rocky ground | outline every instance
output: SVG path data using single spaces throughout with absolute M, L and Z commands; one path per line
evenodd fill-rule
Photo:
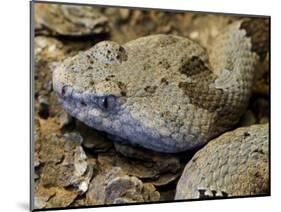
M 116 8 L 97 8 L 93 9 L 85 8 L 81 14 L 78 9 L 66 10 L 58 6 L 52 7 L 46 4 L 39 4 L 35 3 L 34 72 L 34 128 L 35 208 L 46 208 L 76 206 L 112 204 L 157 201 L 173 201 L 175 193 L 176 185 L 185 165 L 195 152 L 187 152 L 180 154 L 163 154 L 114 143 L 103 133 L 90 128 L 67 114 L 58 103 L 52 88 L 52 68 L 65 58 L 78 52 L 89 48 L 99 41 L 108 39 L 121 43 L 143 36 L 157 33 L 174 34 L 190 38 L 199 42 L 202 46 L 207 47 L 212 39 L 216 36 L 223 27 L 240 17 L 230 16 L 199 14 L 187 12 L 174 13 L 161 11 L 120 9 Z M 253 93 L 248 109 L 236 127 L 269 122 L 269 58 L 267 54 L 260 63 L 258 67 Z M 86 20 L 87 25 L 78 24 Z

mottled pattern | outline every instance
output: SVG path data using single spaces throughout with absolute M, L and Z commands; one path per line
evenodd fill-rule
M 53 71 L 53 84 L 60 101 L 67 112 L 93 128 L 107 132 L 118 140 L 124 140 L 131 144 L 162 152 L 178 152 L 200 147 L 212 138 L 229 129 L 238 122 L 247 105 L 250 95 L 253 81 L 254 67 L 258 57 L 252 50 L 251 38 L 246 37 L 246 30 L 240 28 L 242 22 L 238 21 L 228 26 L 214 41 L 208 52 L 198 44 L 186 38 L 172 35 L 154 35 L 140 38 L 121 45 L 111 41 L 102 41 L 90 49 L 66 60 Z
M 36 171 L 38 174 L 34 188 L 35 197 L 34 202 L 34 207 L 37 209 L 57 207 L 68 207 L 78 198 L 86 193 L 89 187 L 90 181 L 95 173 L 93 167 L 89 164 L 89 160 L 81 145 L 82 139 L 81 135 L 78 133 L 52 134 L 46 129 L 47 138 L 40 137 L 43 135 L 38 135 L 43 141 L 37 144 L 39 150 L 36 156 L 35 164 Z M 42 123 L 42 127 L 47 125 Z M 52 126 L 57 128 L 57 125 Z
M 186 166 L 177 186 L 175 199 L 217 198 L 224 197 L 255 195 L 263 195 L 269 193 L 269 156 L 268 152 L 269 142 L 269 135 L 268 124 L 262 125 L 253 125 L 249 127 L 239 128 L 231 132 L 228 132 L 215 139 L 210 141 L 205 147 L 198 151 Z

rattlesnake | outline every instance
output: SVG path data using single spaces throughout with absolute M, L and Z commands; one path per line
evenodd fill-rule
M 219 198 L 228 197 L 258 195 L 262 195 L 269 194 L 269 139 L 268 124 L 264 124 L 260 125 L 253 125 L 249 127 L 242 127 L 230 132 L 227 132 L 211 141 L 203 148 L 197 152 L 191 160 L 187 164 L 177 185 L 175 199 Z
M 232 128 L 238 121 L 247 106 L 250 96 L 253 83 L 255 67 L 259 59 L 264 57 L 268 47 L 268 20 L 252 18 L 245 20 L 236 21 L 225 28 L 216 38 L 210 48 L 206 50 L 197 43 L 187 38 L 173 35 L 152 35 L 136 39 L 121 45 L 112 41 L 104 41 L 97 44 L 88 50 L 66 60 L 55 68 L 53 72 L 53 86 L 59 100 L 67 112 L 93 128 L 109 133 L 116 140 L 140 146 L 157 151 L 174 153 L 201 147 L 211 139 Z

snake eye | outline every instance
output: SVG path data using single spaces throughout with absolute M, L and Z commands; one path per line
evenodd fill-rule
M 103 96 L 105 97 L 100 97 L 99 101 L 98 102 L 99 107 L 104 110 L 107 110 L 113 108 L 115 105 L 115 97 L 113 96 Z
M 103 98 L 102 102 L 103 100 L 103 106 L 106 110 L 108 107 L 108 98 L 106 97 L 104 98 Z

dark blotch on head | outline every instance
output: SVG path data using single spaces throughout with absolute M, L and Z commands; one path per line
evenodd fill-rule
M 126 92 L 125 91 L 121 91 L 121 95 L 124 96 L 126 96 Z
M 116 59 L 120 61 L 120 62 L 127 61 L 128 60 L 128 56 L 125 50 L 122 46 L 120 46 L 118 56 L 117 54 Z
M 179 68 L 179 72 L 187 76 L 188 77 L 195 75 L 208 70 L 208 68 L 207 64 L 197 56 L 192 56 L 192 57 L 188 59 L 186 58 L 182 58 L 182 63 L 183 65 Z
M 123 82 L 119 81 L 117 83 L 118 86 L 121 90 L 126 89 L 126 86 Z
M 261 60 L 265 59 L 266 54 L 269 50 L 269 18 L 252 18 L 246 20 L 241 23 L 240 29 L 244 29 L 246 32 L 246 36 L 250 38 L 251 38 L 252 48 L 251 50 L 255 52 L 259 55 Z
M 120 81 L 118 81 L 117 84 L 120 90 L 121 90 L 120 94 L 123 96 L 126 96 L 127 92 L 127 89 L 126 84 Z
M 89 83 L 92 87 L 93 85 L 94 87 L 95 83 L 94 81 L 90 81 Z
M 149 93 L 154 93 L 156 91 L 157 87 L 158 86 L 148 86 L 144 88 L 145 91 Z
M 105 79 L 106 81 L 110 81 L 111 79 L 115 77 L 115 75 L 111 74 L 113 75 L 108 75 Z
M 207 79 L 211 80 L 208 78 L 205 78 L 205 80 L 201 78 L 193 82 L 180 82 L 178 85 L 179 88 L 182 89 L 183 93 L 189 97 L 191 104 L 195 105 L 201 108 L 208 110 L 209 112 L 213 112 L 219 109 L 219 108 L 223 108 L 227 98 L 227 94 L 223 93 L 223 91 L 222 90 L 210 87 Z
M 166 78 L 162 78 L 161 80 L 161 84 L 162 83 L 166 85 L 170 84 L 169 83 Z
M 163 59 L 163 60 L 159 62 L 159 66 L 160 65 L 166 69 L 169 69 L 170 67 L 170 66 L 169 62 L 165 59 Z

